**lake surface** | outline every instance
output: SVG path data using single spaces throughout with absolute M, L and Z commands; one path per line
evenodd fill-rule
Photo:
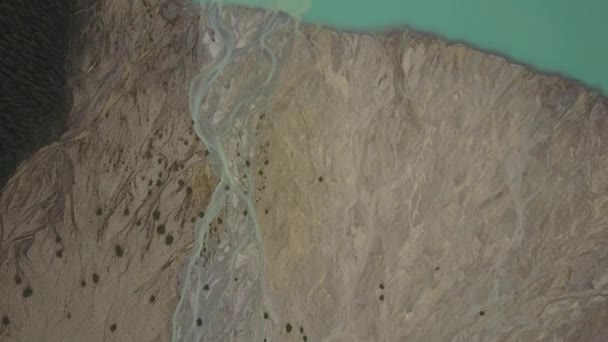
M 463 41 L 480 49 L 498 54 L 521 64 L 527 64 L 542 72 L 557 73 L 578 80 L 593 88 L 600 89 L 604 94 L 608 94 L 608 1 L 601 0 L 405 0 L 286 0 L 279 5 L 282 9 L 299 16 L 306 22 L 327 24 L 344 30 L 383 30 L 405 25 L 441 36 L 451 41 Z M 255 7 L 274 8 L 277 0 L 232 0 L 225 2 Z

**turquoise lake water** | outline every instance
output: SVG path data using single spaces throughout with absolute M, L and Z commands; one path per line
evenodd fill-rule
M 483 50 L 492 52 L 508 58 L 518 63 L 530 65 L 543 72 L 556 73 L 578 80 L 608 95 L 608 0 L 283 0 L 279 6 L 295 15 L 300 15 L 304 22 L 325 24 L 348 30 L 381 30 L 402 25 L 433 33 L 452 41 L 463 41 Z M 225 2 L 250 6 L 272 8 L 277 5 L 277 0 L 233 0 Z

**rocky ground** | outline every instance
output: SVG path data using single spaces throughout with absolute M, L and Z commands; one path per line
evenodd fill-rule
M 493 55 L 405 29 L 384 33 L 338 32 L 326 27 L 298 25 L 285 16 L 234 8 L 224 9 L 214 22 L 209 12 L 175 1 L 150 0 L 141 2 L 105 1 L 80 12 L 88 21 L 75 45 L 71 61 L 78 69 L 70 79 L 74 102 L 67 133 L 23 163 L 2 191 L 0 202 L 0 288 L 1 340 L 12 341 L 344 341 L 602 341 L 608 338 L 608 100 L 572 81 L 538 73 Z M 218 69 L 207 92 L 190 84 L 200 71 Z M 223 58 L 228 38 L 219 25 L 225 25 L 234 36 L 234 59 Z M 208 95 L 201 103 L 200 122 L 191 118 L 195 95 Z

